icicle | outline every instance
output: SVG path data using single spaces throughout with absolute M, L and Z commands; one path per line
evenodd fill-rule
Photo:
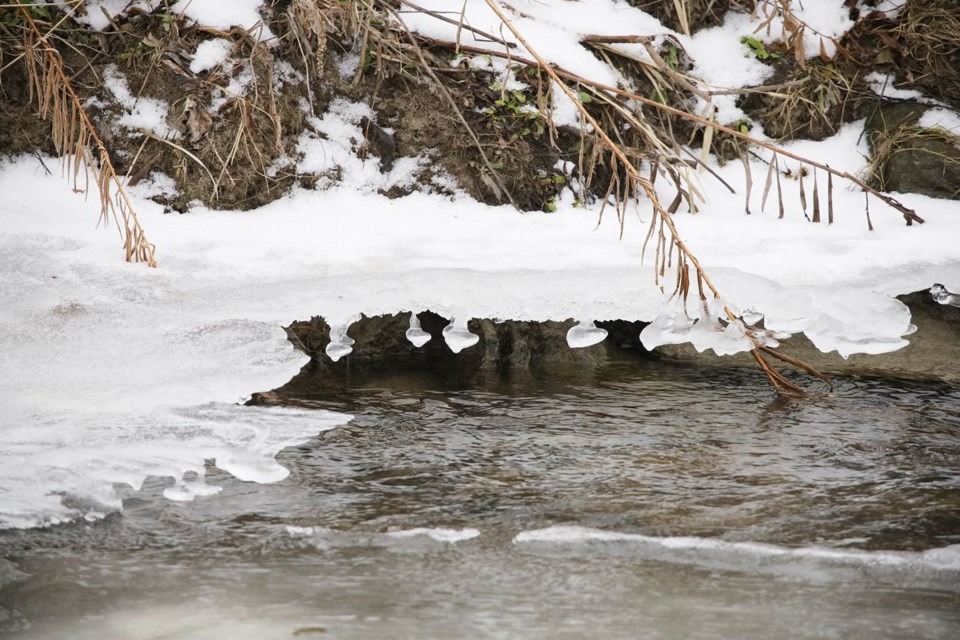
M 458 353 L 464 349 L 475 345 L 479 340 L 479 336 L 469 331 L 466 320 L 458 320 L 455 315 L 451 320 L 450 324 L 445 327 L 442 332 L 446 343 L 454 353 Z
M 601 342 L 607 337 L 608 333 L 605 329 L 596 327 L 593 320 L 581 321 L 569 329 L 566 335 L 566 340 L 569 347 L 574 348 L 586 348 L 597 344 Z
M 330 324 L 330 341 L 326 347 L 325 352 L 333 362 L 337 362 L 338 360 L 352 352 L 352 346 L 355 341 L 350 337 L 346 333 L 348 329 L 355 321 L 359 320 L 360 315 L 354 315 L 341 324 Z
M 417 313 L 411 312 L 409 328 L 405 334 L 407 339 L 417 348 L 421 347 L 431 340 L 431 335 L 422 329 Z

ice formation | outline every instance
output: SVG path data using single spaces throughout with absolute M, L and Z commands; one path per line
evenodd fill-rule
M 596 327 L 593 320 L 581 321 L 569 329 L 566 335 L 566 340 L 569 347 L 574 348 L 586 348 L 600 343 L 607 337 L 608 333 L 605 329 Z
M 912 567 L 951 572 L 960 571 L 960 545 L 952 545 L 921 552 L 871 551 L 852 549 L 841 549 L 813 546 L 793 548 L 754 542 L 732 542 L 716 538 L 688 537 L 660 537 L 597 529 L 588 527 L 559 525 L 533 530 L 522 531 L 515 536 L 513 542 L 518 545 L 533 544 L 631 544 L 653 556 L 661 557 L 663 551 L 669 552 L 669 557 L 677 561 L 696 562 L 703 559 L 728 557 L 739 563 L 776 560 L 783 561 L 803 560 L 833 565 Z
M 454 316 L 449 323 L 443 330 L 443 336 L 446 343 L 453 353 L 457 353 L 478 343 L 479 336 L 469 331 L 466 320 L 461 317 Z
M 356 314 L 344 321 L 330 324 L 330 340 L 325 349 L 325 353 L 334 362 L 336 362 L 353 351 L 352 346 L 355 342 L 346 332 L 352 324 L 360 319 L 360 315 Z
M 395 538 L 413 538 L 423 536 L 439 542 L 450 543 L 455 543 L 475 538 L 480 535 L 480 531 L 473 528 L 456 529 L 444 528 L 415 528 L 406 530 L 390 531 L 386 535 Z
M 408 341 L 412 343 L 417 348 L 421 347 L 431 340 L 431 335 L 422 329 L 420 323 L 418 316 L 415 312 L 411 312 L 409 328 L 406 330 L 405 335 Z

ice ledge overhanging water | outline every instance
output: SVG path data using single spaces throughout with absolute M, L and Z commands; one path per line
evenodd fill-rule
M 283 385 L 307 360 L 290 346 L 281 327 L 294 319 L 320 315 L 337 319 L 427 309 L 458 319 L 453 327 L 465 348 L 472 337 L 461 332 L 467 318 L 558 319 L 606 319 L 649 320 L 678 311 L 653 285 L 651 268 L 640 264 L 643 233 L 639 227 L 620 242 L 618 225 L 596 226 L 595 213 L 569 209 L 550 216 L 519 216 L 510 209 L 417 196 L 395 201 L 344 191 L 297 194 L 263 209 L 242 214 L 197 210 L 186 215 L 167 215 L 143 197 L 135 201 L 162 263 L 157 271 L 120 261 L 115 234 L 93 229 L 97 206 L 74 195 L 58 176 L 47 176 L 34 158 L 0 164 L 0 190 L 8 196 L 0 207 L 5 232 L 0 240 L 0 359 L 5 382 L 0 392 L 5 411 L 0 421 L 0 518 L 5 526 L 29 526 L 100 513 L 117 505 L 111 487 L 116 481 L 136 486 L 148 475 L 166 475 L 178 480 L 170 495 L 183 498 L 207 491 L 199 482 L 184 482 L 185 476 L 201 478 L 205 460 L 214 459 L 234 473 L 264 482 L 282 477 L 272 458 L 277 451 L 348 418 L 313 414 L 288 419 L 292 431 L 253 408 L 230 408 L 247 394 Z M 956 292 L 960 260 L 931 249 L 926 263 L 879 235 L 874 240 L 891 250 L 881 270 L 865 259 L 863 249 L 847 240 L 846 269 L 830 271 L 838 253 L 813 243 L 823 273 L 785 270 L 783 257 L 760 266 L 779 275 L 765 278 L 738 267 L 713 268 L 710 272 L 729 300 L 788 331 L 805 331 L 818 347 L 862 352 L 899 346 L 909 327 L 909 313 L 891 296 L 942 282 Z M 84 509 L 64 506 L 60 496 L 69 495 L 73 505 L 99 505 Z

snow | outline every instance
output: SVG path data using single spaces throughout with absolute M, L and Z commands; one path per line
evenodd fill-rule
M 275 37 L 262 22 L 260 11 L 263 6 L 263 0 L 179 0 L 169 8 L 169 12 L 185 16 L 203 26 L 225 31 L 238 27 L 263 40 L 269 40 Z M 104 30 L 111 24 L 104 12 L 113 18 L 134 9 L 150 13 L 162 5 L 161 0 L 84 0 L 82 14 L 77 16 L 78 22 L 88 25 L 97 30 Z
M 230 0 L 226 2 L 222 0 L 179 0 L 171 8 L 171 12 L 178 13 L 187 16 L 201 25 L 227 31 L 235 27 L 239 27 L 262 40 L 271 40 L 274 36 L 270 29 L 263 24 L 260 11 L 263 6 L 263 0 Z
M 930 128 L 941 129 L 955 136 L 960 136 L 960 116 L 956 113 L 943 108 L 931 108 L 922 115 L 916 125 L 921 128 Z
M 189 67 L 190 71 L 195 74 L 211 69 L 219 65 L 225 61 L 233 48 L 233 44 L 228 40 L 221 38 L 214 38 L 200 43 L 197 48 Z
M 76 15 L 77 21 L 99 31 L 103 31 L 111 24 L 107 16 L 114 18 L 123 13 L 132 9 L 136 9 L 146 12 L 152 11 L 160 4 L 160 0 L 86 0 L 83 4 L 83 12 Z
M 322 116 L 308 119 L 309 129 L 301 135 L 297 149 L 301 158 L 298 164 L 300 173 L 311 173 L 320 177 L 321 188 L 337 182 L 367 193 L 408 188 L 414 185 L 419 174 L 430 167 L 430 159 L 424 156 L 397 158 L 388 171 L 384 172 L 385 167 L 375 155 L 376 151 L 368 147 L 361 124 L 363 117 L 375 121 L 376 115 L 368 105 L 338 98 L 333 100 L 327 113 Z M 437 179 L 443 181 L 444 177 L 441 172 Z M 362 147 L 365 153 L 357 154 Z
M 699 31 L 691 37 L 678 38 L 693 61 L 692 75 L 717 87 L 738 88 L 763 84 L 774 72 L 773 67 L 759 60 L 740 39 L 745 36 L 754 36 L 756 26 L 748 14 L 728 13 L 724 25 Z
M 799 162 L 785 162 L 794 178 L 782 178 L 786 216 L 778 220 L 774 193 L 764 212 L 760 202 L 767 165 L 754 158 L 750 216 L 744 213 L 744 168 L 739 162 L 713 167 L 738 193 L 732 194 L 707 174 L 695 176 L 706 200 L 695 215 L 682 209 L 673 218 L 680 233 L 725 298 L 705 307 L 695 300 L 670 299 L 654 285 L 651 248 L 641 261 L 650 215 L 646 202 L 626 216 L 624 232 L 609 211 L 599 224 L 597 205 L 584 206 L 566 191 L 550 215 L 474 203 L 440 174 L 441 196 L 418 193 L 391 201 L 379 193 L 408 185 L 433 162 L 430 157 L 399 157 L 387 168 L 367 146 L 360 122 L 377 118 L 370 106 L 336 99 L 300 138 L 297 172 L 317 175 L 320 191 L 299 190 L 253 212 L 220 212 L 197 206 L 184 215 L 167 214 L 148 197 L 171 187 L 170 179 L 155 174 L 130 192 L 161 265 L 156 270 L 124 263 L 114 229 L 96 229 L 97 196 L 79 197 L 59 175 L 48 175 L 37 158 L 23 157 L 0 163 L 0 373 L 0 528 L 46 525 L 81 517 L 96 518 L 120 507 L 113 484 L 140 485 L 148 475 L 173 478 L 166 496 L 181 501 L 217 492 L 203 480 L 209 463 L 248 481 L 276 482 L 287 474 L 274 457 L 285 447 L 349 420 L 349 416 L 316 411 L 247 407 L 237 403 L 250 394 L 282 385 L 307 361 L 288 344 L 282 325 L 319 314 L 330 320 L 337 338 L 332 355 L 341 357 L 352 349 L 348 328 L 359 314 L 373 315 L 432 310 L 452 320 L 443 337 L 453 351 L 472 348 L 478 338 L 466 329 L 470 317 L 525 320 L 614 319 L 653 321 L 642 335 L 647 348 L 682 340 L 719 353 L 741 352 L 752 344 L 739 326 L 719 324 L 723 305 L 764 320 L 770 345 L 788 334 L 804 332 L 823 352 L 881 353 L 902 347 L 913 330 L 908 309 L 893 296 L 941 285 L 960 292 L 960 205 L 913 194 L 896 195 L 927 221 L 907 228 L 899 213 L 874 198 L 871 203 L 872 231 L 867 231 L 862 192 L 834 179 L 835 223 L 810 223 L 799 207 Z M 622 2 L 515 1 L 510 15 L 535 49 L 569 70 L 612 85 L 625 80 L 578 44 L 583 33 L 668 35 L 658 21 Z M 729 15 L 724 26 L 681 39 L 695 59 L 693 72 L 708 86 L 739 86 L 761 82 L 768 70 L 746 55 L 738 36 L 752 27 L 745 16 Z M 794 142 L 787 147 L 856 176 L 866 165 L 862 121 L 821 142 Z M 124 108 L 117 125 L 166 135 L 167 105 L 134 96 L 119 70 L 109 68 L 105 84 Z M 173 6 L 212 28 L 251 27 L 259 20 L 260 1 L 193 2 Z M 839 33 L 841 0 L 806 1 L 803 16 L 825 33 Z M 483 0 L 463 4 L 465 23 L 512 41 Z M 456 28 L 424 15 L 402 14 L 413 29 L 440 38 L 455 38 Z M 570 345 L 583 346 L 601 336 L 590 320 L 583 320 Z M 213 40 L 194 56 L 198 68 L 213 62 L 224 49 Z M 115 16 L 119 2 L 86 2 L 91 25 L 101 5 Z M 957 116 L 938 110 L 924 116 L 953 129 Z M 510 77 L 506 61 L 491 57 L 490 68 L 501 80 Z M 489 48 L 500 46 L 461 31 L 462 42 Z M 422 345 L 424 334 L 412 318 L 408 338 Z M 664 202 L 674 197 L 665 179 L 657 181 Z M 425 7 L 447 11 L 448 2 L 421 0 Z M 813 199 L 813 174 L 803 179 L 808 201 Z M 568 106 L 556 105 L 572 125 L 578 120 Z M 822 199 L 826 197 L 826 174 L 818 175 Z M 243 91 L 243 73 L 232 90 Z
M 583 0 L 579 2 L 546 2 L 535 0 L 520 0 L 507 4 L 499 4 L 513 24 L 536 51 L 552 62 L 567 70 L 606 84 L 616 85 L 621 75 L 599 60 L 586 48 L 579 45 L 579 37 L 590 34 L 611 35 L 633 34 L 654 35 L 672 33 L 651 16 L 622 2 L 611 3 L 607 0 Z M 484 0 L 469 0 L 453 5 L 445 0 L 421 0 L 417 5 L 457 21 L 461 20 L 470 27 L 493 35 L 514 45 L 509 49 L 467 29 L 437 20 L 426 13 L 403 13 L 401 17 L 411 30 L 426 36 L 450 42 L 459 40 L 461 44 L 507 53 L 532 60 L 532 55 L 512 35 Z M 507 61 L 496 59 L 491 64 L 504 66 Z M 641 45 L 630 45 L 636 53 Z
M 141 129 L 149 131 L 162 138 L 176 135 L 167 125 L 168 105 L 161 100 L 134 95 L 129 88 L 126 78 L 116 65 L 109 65 L 103 71 L 103 85 L 112 94 L 114 99 L 125 111 L 116 119 L 116 125 L 136 131 Z

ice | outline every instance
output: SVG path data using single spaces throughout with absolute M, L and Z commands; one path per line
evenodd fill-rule
M 682 562 L 709 563 L 711 559 L 732 562 L 742 567 L 748 562 L 757 563 L 804 561 L 827 565 L 850 565 L 860 567 L 912 567 L 953 573 L 960 570 L 960 545 L 952 545 L 920 552 L 898 551 L 870 551 L 845 548 L 841 549 L 818 546 L 790 547 L 754 542 L 731 542 L 719 538 L 654 536 L 605 530 L 573 525 L 561 525 L 532 530 L 522 531 L 514 537 L 513 544 L 632 544 L 652 557 Z
M 178 480 L 173 487 L 169 487 L 164 490 L 163 495 L 170 500 L 183 502 L 192 501 L 195 497 L 215 495 L 221 491 L 223 487 L 206 484 L 205 477 L 202 472 L 196 478 L 189 480 Z
M 934 300 L 940 304 L 945 305 L 960 307 L 960 294 L 955 294 L 950 292 L 941 284 L 934 284 L 930 290 L 931 295 Z
M 479 336 L 469 331 L 466 320 L 454 316 L 451 321 L 443 330 L 443 336 L 449 348 L 455 353 L 457 353 L 478 343 Z
M 645 348 L 649 350 L 662 345 L 690 343 L 699 353 L 711 349 L 718 355 L 730 355 L 750 350 L 755 346 L 741 323 L 728 321 L 724 314 L 722 302 L 717 300 L 702 301 L 694 310 L 688 311 L 685 306 L 674 300 L 665 302 L 663 309 L 639 334 Z
M 421 347 L 431 340 L 431 335 L 422 329 L 420 323 L 418 316 L 415 312 L 411 312 L 409 329 L 405 333 L 407 340 L 411 342 L 417 348 Z
M 755 325 L 762 321 L 764 317 L 763 314 L 757 312 L 750 309 L 746 309 L 741 312 L 741 317 L 744 322 L 748 325 Z
M 412 538 L 422 536 L 428 537 L 438 542 L 455 543 L 475 538 L 480 535 L 480 531 L 473 528 L 458 529 L 440 528 L 421 528 L 387 532 L 388 536 L 396 538 Z
M 325 353 L 334 362 L 336 362 L 353 351 L 352 346 L 355 342 L 346 332 L 353 323 L 360 319 L 361 315 L 357 314 L 344 321 L 334 324 L 330 323 L 330 340 L 325 349 Z
M 569 329 L 566 335 L 566 339 L 568 346 L 575 349 L 589 347 L 600 343 L 607 337 L 608 333 L 605 329 L 596 327 L 593 320 L 581 321 Z

